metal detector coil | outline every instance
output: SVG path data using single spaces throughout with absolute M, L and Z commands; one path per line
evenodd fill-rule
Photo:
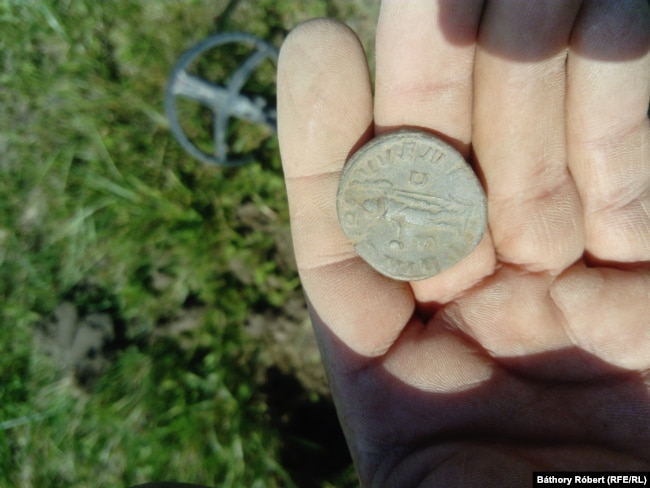
M 250 98 L 241 93 L 242 88 L 256 68 L 268 58 L 277 65 L 278 50 L 267 42 L 247 33 L 234 32 L 215 35 L 193 46 L 182 55 L 173 68 L 167 86 L 165 96 L 165 110 L 174 136 L 186 151 L 195 158 L 205 163 L 228 167 L 236 167 L 248 163 L 251 158 L 237 159 L 228 158 L 227 131 L 229 122 L 232 117 L 269 127 L 274 133 L 276 129 L 276 109 L 268 106 L 267 101 L 261 97 Z M 218 85 L 192 74 L 188 71 L 190 65 L 206 52 L 218 46 L 232 43 L 242 43 L 250 45 L 254 48 L 253 52 L 234 72 L 226 86 Z M 212 138 L 214 145 L 214 153 L 210 154 L 198 148 L 188 137 L 180 125 L 176 103 L 177 97 L 186 97 L 210 109 L 213 115 Z

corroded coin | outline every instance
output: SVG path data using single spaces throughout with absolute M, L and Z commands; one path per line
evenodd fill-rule
M 370 141 L 354 154 L 345 167 L 338 189 L 337 202 L 338 217 L 343 230 L 361 257 L 382 274 L 398 280 L 421 280 L 435 275 L 464 259 L 477 245 L 485 232 L 487 217 L 485 193 L 471 167 L 453 147 L 428 133 L 419 130 L 403 129 L 382 135 Z

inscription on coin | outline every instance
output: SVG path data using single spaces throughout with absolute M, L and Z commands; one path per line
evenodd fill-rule
M 370 141 L 352 156 L 344 169 L 337 194 L 337 211 L 342 228 L 360 256 L 379 272 L 394 279 L 412 281 L 431 277 L 461 261 L 476 247 L 485 232 L 487 219 L 485 195 L 479 181 L 471 168 L 454 148 L 432 135 L 420 130 L 404 129 L 385 134 Z

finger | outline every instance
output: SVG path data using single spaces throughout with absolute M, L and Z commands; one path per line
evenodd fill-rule
M 428 317 L 437 311 L 442 304 L 448 303 L 456 299 L 487 276 L 493 273 L 496 264 L 493 245 L 489 232 L 486 232 L 483 238 L 472 252 L 464 259 L 452 267 L 445 270 L 433 278 L 412 282 L 411 287 L 418 302 L 419 311 L 423 317 Z
M 495 370 L 494 363 L 479 352 L 475 344 L 449 329 L 448 325 L 435 318 L 425 326 L 414 321 L 407 327 L 386 356 L 383 362 L 383 369 L 404 383 L 420 391 L 432 393 L 450 393 L 472 389 L 490 378 Z
M 550 298 L 548 290 L 553 278 L 544 273 L 529 273 L 512 266 L 503 266 L 495 274 L 465 296 L 444 308 L 437 318 L 448 323 L 450 328 L 457 328 L 478 343 L 497 362 L 526 376 L 544 380 L 587 379 L 592 372 L 588 365 L 578 363 L 576 356 L 568 355 L 540 364 L 529 359 L 543 354 L 570 348 L 573 344 L 563 325 L 563 318 Z
M 301 25 L 292 31 L 282 47 L 278 69 L 278 128 L 281 154 L 285 173 L 296 257 L 304 289 L 321 320 L 353 351 L 369 356 L 382 354 L 393 342 L 413 312 L 413 301 L 408 285 L 394 282 L 380 275 L 359 259 L 338 224 L 336 209 L 336 197 L 338 181 L 345 161 L 352 151 L 366 140 L 372 127 L 372 100 L 368 70 L 362 47 L 353 32 L 342 24 L 328 19 L 318 19 Z
M 377 58 L 375 96 L 375 129 L 378 134 L 401 126 L 419 127 L 429 130 L 447 140 L 468 159 L 471 134 L 472 100 L 472 76 L 476 37 L 483 4 L 483 0 L 456 2 L 421 0 L 402 2 L 394 0 L 384 0 L 381 7 L 376 40 Z M 459 264 L 433 278 L 412 283 L 413 291 L 418 302 L 435 304 L 450 301 L 485 276 L 493 272 L 495 262 L 492 241 L 488 233 L 473 252 Z
M 573 33 L 568 61 L 568 90 L 567 97 L 569 164 L 583 203 L 586 234 L 586 250 L 597 260 L 630 262 L 650 260 L 650 124 L 647 113 L 650 96 L 650 8 L 645 0 L 618 2 L 598 1 L 585 2 Z
M 578 2 L 529 1 L 495 1 L 487 3 L 481 26 L 475 69 L 474 149 L 487 186 L 489 223 L 498 257 L 502 261 L 519 265 L 531 271 L 548 270 L 558 272 L 577 259 L 584 249 L 580 202 L 575 186 L 567 169 L 564 119 L 565 85 L 565 59 L 571 28 L 579 6 Z
M 471 133 L 472 71 L 476 38 L 483 0 L 456 2 L 417 0 L 407 2 L 392 0 L 383 0 L 381 7 L 376 38 L 376 52 L 375 123 L 377 133 L 399 126 L 414 126 L 429 129 L 445 137 L 468 157 Z M 454 42 L 450 41 L 445 31 L 454 34 Z
M 630 370 L 644 371 L 650 368 L 650 335 L 648 331 L 648 322 L 650 315 L 650 273 L 618 270 L 606 268 L 572 268 L 570 271 L 560 276 L 551 289 L 551 296 L 565 318 L 573 343 L 580 348 L 593 354 L 613 365 Z

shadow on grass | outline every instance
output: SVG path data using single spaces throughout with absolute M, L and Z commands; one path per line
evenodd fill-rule
M 320 487 L 324 481 L 335 482 L 351 464 L 352 460 L 332 402 L 329 398 L 319 397 L 314 400 L 295 377 L 282 372 L 277 368 L 273 367 L 268 370 L 266 383 L 262 388 L 262 393 L 266 396 L 272 426 L 280 433 L 283 443 L 280 453 L 280 462 L 299 487 Z

